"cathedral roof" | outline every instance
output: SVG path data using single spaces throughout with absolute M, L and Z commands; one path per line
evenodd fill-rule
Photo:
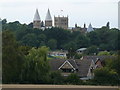
M 90 23 L 87 29 L 87 32 L 95 31 L 94 30 L 92 26 L 91 23 Z
M 48 10 L 46 16 L 45 21 L 51 21 L 52 19 L 52 17 L 51 17 L 49 9 Z
M 40 18 L 39 13 L 37 8 L 34 16 L 34 19 L 32 20 L 36 21 L 40 21 Z

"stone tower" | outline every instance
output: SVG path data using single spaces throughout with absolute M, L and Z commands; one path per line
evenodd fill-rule
M 33 21 L 33 28 L 36 28 L 41 29 L 41 22 L 38 10 L 37 8 L 36 10 Z
M 68 29 L 68 16 L 66 17 L 62 16 L 64 17 L 57 16 L 59 17 L 55 17 L 54 15 L 54 26 L 56 27 L 65 28 L 63 29 Z
M 48 9 L 45 20 L 45 27 L 47 28 L 51 28 L 52 26 L 52 19 L 49 9 Z

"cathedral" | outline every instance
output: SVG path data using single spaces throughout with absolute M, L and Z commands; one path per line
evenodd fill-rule
M 78 24 L 75 24 L 75 27 L 70 28 L 69 26 L 68 28 L 68 23 L 69 19 L 67 15 L 66 17 L 64 16 L 59 16 L 61 15 L 55 16 L 54 17 L 54 22 L 53 20 L 50 13 L 50 10 L 48 9 L 45 19 L 45 21 L 41 21 L 41 19 L 37 8 L 36 10 L 33 21 L 33 28 L 42 29 L 43 31 L 46 27 L 47 28 L 57 27 L 69 30 L 71 30 L 71 32 L 78 31 L 82 32 L 83 33 L 94 31 L 94 27 L 93 29 L 91 22 L 88 27 L 87 29 L 85 22 L 84 25 L 84 27 L 82 28 L 76 25 Z
M 63 17 L 59 16 L 57 17 L 54 16 L 54 24 L 53 26 L 53 22 L 50 12 L 50 10 L 48 9 L 44 23 L 43 20 L 42 22 L 38 11 L 38 9 L 36 9 L 36 10 L 33 21 L 33 28 L 42 29 L 54 27 L 60 27 L 58 28 L 68 29 L 68 15 L 67 17 L 61 16 Z M 45 26 L 44 24 L 45 22 Z

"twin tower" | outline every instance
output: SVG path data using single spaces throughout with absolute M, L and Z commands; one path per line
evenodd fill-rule
M 37 28 L 40 29 L 45 28 L 49 28 L 53 27 L 53 22 L 50 12 L 50 11 L 48 8 L 47 14 L 45 20 L 45 25 L 43 25 L 43 22 L 41 22 L 40 16 L 37 8 L 36 10 L 33 21 L 33 28 Z M 68 29 L 68 16 L 66 17 L 62 16 L 61 18 L 60 16 L 56 17 L 54 15 L 54 27 L 58 27 L 66 29 Z

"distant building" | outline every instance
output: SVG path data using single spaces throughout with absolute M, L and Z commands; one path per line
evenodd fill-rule
M 77 49 L 76 52 L 79 54 L 85 53 L 83 52 L 88 48 L 79 48 L 81 49 Z
M 37 8 L 36 10 L 33 21 L 33 28 L 41 29 L 41 21 L 40 16 Z
M 40 17 L 38 10 L 37 8 L 36 10 L 33 21 L 33 28 L 35 28 L 45 30 L 45 28 L 49 28 L 53 27 L 53 22 L 50 12 L 50 10 L 48 9 L 45 20 L 45 22 L 42 21 L 42 23 Z M 64 17 L 57 16 L 59 17 L 54 17 L 54 27 L 59 27 L 64 29 L 68 29 L 68 16 L 66 17 L 62 16 Z M 44 24 L 45 23 L 45 26 Z
M 48 8 L 47 14 L 45 20 L 45 27 L 47 28 L 51 28 L 52 26 L 52 18 L 49 10 Z
M 59 17 L 55 17 L 54 15 L 54 26 L 56 27 L 65 28 L 63 29 L 68 29 L 68 16 L 66 17 L 62 16 L 64 17 L 57 16 Z
M 60 56 L 64 58 L 67 58 L 67 53 L 69 52 L 65 51 L 53 51 L 48 53 L 50 54 L 48 55 L 53 56 Z
M 80 79 L 84 80 L 88 80 L 94 78 L 94 73 L 93 71 L 97 68 L 102 68 L 104 64 L 103 63 L 106 58 L 115 58 L 112 56 L 84 56 L 80 59 L 53 59 L 49 61 L 51 69 L 51 71 L 60 71 L 62 76 L 68 77 L 66 76 L 68 76 L 72 73 L 76 73 Z
M 80 27 L 76 25 L 78 24 L 75 24 L 75 27 L 72 28 L 72 32 L 76 31 L 80 31 L 82 33 L 86 33 L 87 31 L 86 24 L 84 22 L 84 27 Z
M 95 31 L 94 30 L 92 26 L 91 23 L 90 23 L 87 29 L 87 32 Z

